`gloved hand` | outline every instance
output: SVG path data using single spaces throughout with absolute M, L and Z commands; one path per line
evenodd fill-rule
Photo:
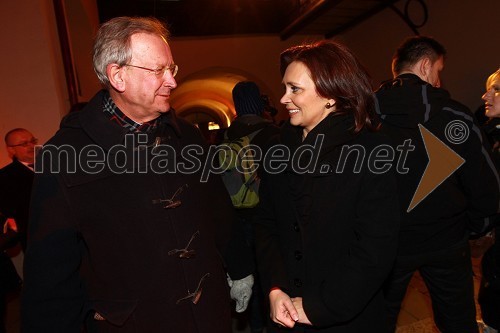
M 228 274 L 227 278 L 230 289 L 230 293 L 231 299 L 236 300 L 236 312 L 240 313 L 245 311 L 247 307 L 252 294 L 252 287 L 254 283 L 254 279 L 253 275 L 249 275 L 243 279 L 237 280 L 232 281 Z

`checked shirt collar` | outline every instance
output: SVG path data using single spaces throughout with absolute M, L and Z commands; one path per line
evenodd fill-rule
M 108 92 L 104 97 L 103 106 L 103 111 L 108 114 L 110 120 L 125 128 L 131 132 L 140 132 L 147 133 L 153 131 L 157 127 L 158 123 L 158 118 L 142 124 L 138 123 L 134 121 L 128 117 L 119 109 L 111 98 Z

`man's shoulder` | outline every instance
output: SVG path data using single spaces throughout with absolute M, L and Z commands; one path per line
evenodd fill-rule
M 477 125 L 477 122 L 474 115 L 468 107 L 460 102 L 455 100 L 450 97 L 439 104 L 439 110 L 435 111 L 433 119 L 439 122 L 443 121 L 447 123 L 454 121 L 460 121 L 468 125 L 469 127 Z
M 20 162 L 14 161 L 0 169 L 0 184 L 8 190 L 10 191 L 15 190 L 8 187 L 14 186 L 24 179 L 27 179 L 27 176 L 32 176 L 32 172 L 25 166 Z
M 44 147 L 52 145 L 57 146 L 61 146 L 71 144 L 75 144 L 81 141 L 88 141 L 85 139 L 83 139 L 88 137 L 82 127 L 78 123 L 78 116 L 71 116 L 70 120 L 60 127 L 57 131 L 43 146 Z
M 472 115 L 472 113 L 468 107 L 460 102 L 450 97 L 447 101 L 443 106 L 443 109 L 456 112 L 457 115 L 464 115 L 462 114 Z
M 26 168 L 22 163 L 17 160 L 13 160 L 12 162 L 0 169 L 0 174 L 4 173 L 17 172 L 20 170 L 23 170 L 23 172 Z
M 174 126 L 177 126 L 178 128 L 181 141 L 186 144 L 195 143 L 200 143 L 204 140 L 200 129 L 188 121 L 180 117 L 176 117 Z
M 60 128 L 66 128 L 64 127 L 72 128 L 76 128 L 81 127 L 80 122 L 80 117 L 83 111 L 79 111 L 75 112 L 72 112 L 68 114 L 63 117 L 60 123 Z
M 183 132 L 196 132 L 198 131 L 197 127 L 188 121 L 180 117 L 176 117 L 175 121 L 182 133 Z
M 12 162 L 0 169 L 0 177 L 2 177 L 18 171 L 19 169 L 17 163 L 15 163 L 14 161 Z

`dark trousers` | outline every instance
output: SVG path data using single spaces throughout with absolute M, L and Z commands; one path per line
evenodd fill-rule
M 473 276 L 469 245 L 465 243 L 438 252 L 409 256 L 398 256 L 390 276 L 384 288 L 384 292 L 388 309 L 391 332 L 395 331 L 398 314 L 409 283 L 415 271 L 419 271 L 430 293 L 435 324 L 442 333 L 473 333 L 478 331 L 474 298 Z
M 10 292 L 18 292 L 21 285 L 21 280 L 9 256 L 0 249 L 0 333 L 5 333 L 5 320 L 7 305 L 7 295 L 8 297 Z
M 6 296 L 4 292 L 0 290 L 0 333 L 5 333 L 6 331 L 5 325 L 6 309 L 6 302 L 7 304 Z
M 266 326 L 267 322 L 265 312 L 265 303 L 266 299 L 262 290 L 259 279 L 258 272 L 254 272 L 254 284 L 252 288 L 252 295 L 248 306 L 249 324 L 251 332 L 261 332 Z M 238 222 L 243 225 L 245 236 L 245 240 L 253 255 L 255 252 L 255 238 L 253 224 L 254 209 L 235 209 L 238 217 Z

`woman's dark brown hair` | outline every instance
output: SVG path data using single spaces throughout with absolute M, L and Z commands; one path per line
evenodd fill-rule
M 311 78 L 315 85 L 317 93 L 322 97 L 336 100 L 336 113 L 340 114 L 353 113 L 355 121 L 355 132 L 359 132 L 364 128 L 372 130 L 376 129 L 376 120 L 374 109 L 374 96 L 369 74 L 353 53 L 345 46 L 337 42 L 329 40 L 324 40 L 309 44 L 294 46 L 282 52 L 280 58 L 280 71 L 283 76 L 289 64 L 295 61 L 301 62 L 309 69 Z

